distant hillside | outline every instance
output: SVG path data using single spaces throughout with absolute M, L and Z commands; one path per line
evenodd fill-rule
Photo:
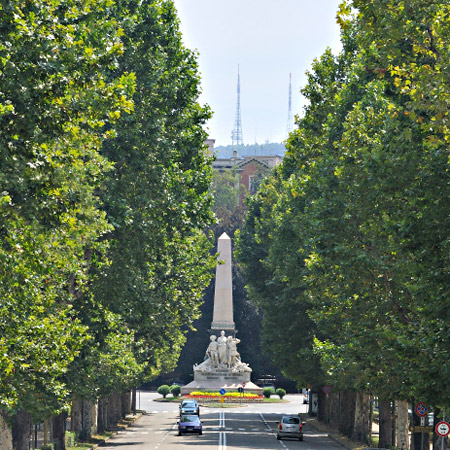
M 219 146 L 215 147 L 215 151 L 219 158 L 231 158 L 233 155 L 233 151 L 237 149 L 238 157 L 249 156 L 268 156 L 275 155 L 284 156 L 286 149 L 283 143 L 268 143 L 264 144 L 241 145 L 235 146 L 230 145 L 226 146 Z

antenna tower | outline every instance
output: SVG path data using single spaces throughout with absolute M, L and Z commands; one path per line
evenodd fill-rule
M 293 130 L 293 126 L 292 107 L 292 89 L 291 76 L 291 72 L 289 75 L 289 94 L 288 109 L 287 128 L 287 137 Z
M 243 141 L 242 128 L 241 120 L 240 97 L 240 84 L 239 65 L 238 69 L 237 92 L 237 98 L 236 107 L 235 120 L 234 127 L 231 134 L 232 138 L 232 145 L 235 146 L 239 145 L 243 145 Z

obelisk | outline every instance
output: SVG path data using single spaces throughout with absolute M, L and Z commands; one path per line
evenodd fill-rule
M 181 388 L 181 395 L 189 394 L 194 391 L 220 391 L 224 389 L 231 392 L 235 392 L 244 387 L 247 392 L 262 394 L 262 389 L 250 381 L 252 370 L 248 364 L 242 361 L 236 347 L 241 341 L 235 337 L 236 330 L 233 318 L 232 273 L 232 261 L 231 238 L 224 232 L 218 240 L 217 250 L 218 256 L 218 263 L 216 271 L 213 317 L 210 332 L 210 342 L 206 349 L 205 356 L 202 362 L 193 366 L 194 380 Z
M 233 307 L 232 284 L 232 261 L 231 238 L 224 232 L 218 240 L 217 250 L 218 254 L 218 264 L 216 268 L 213 319 L 211 326 L 211 331 L 223 330 L 228 334 L 235 334 L 235 325 L 233 319 Z

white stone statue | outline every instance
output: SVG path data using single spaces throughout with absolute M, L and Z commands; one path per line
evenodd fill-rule
M 225 331 L 222 330 L 220 335 L 218 339 L 217 338 L 218 348 L 218 354 L 219 364 L 224 367 L 227 363 L 227 338 L 225 335 Z
M 234 338 L 230 335 L 227 339 L 227 366 L 228 368 L 232 368 L 236 363 L 236 362 L 240 361 L 240 356 L 238 352 L 237 351 L 237 344 L 241 341 L 238 339 Z
M 210 335 L 210 343 L 205 353 L 205 360 L 200 364 L 193 365 L 194 373 L 213 374 L 219 369 L 229 369 L 233 375 L 241 375 L 246 372 L 251 372 L 252 370 L 247 363 L 243 363 L 237 350 L 237 344 L 239 344 L 240 340 L 231 336 L 225 337 L 225 331 L 222 331 L 218 339 L 215 335 Z
M 211 367 L 218 367 L 219 362 L 218 349 L 218 344 L 216 340 L 216 336 L 211 334 L 210 339 L 211 341 L 206 351 L 206 356 L 209 358 Z

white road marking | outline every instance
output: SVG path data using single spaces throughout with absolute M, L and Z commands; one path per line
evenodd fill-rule
M 272 430 L 270 426 L 264 417 L 260 412 L 259 414 L 261 418 L 261 419 L 266 427 L 269 431 L 273 431 Z
M 219 450 L 226 450 L 227 447 L 226 442 L 226 433 L 224 432 L 220 432 L 219 435 Z

